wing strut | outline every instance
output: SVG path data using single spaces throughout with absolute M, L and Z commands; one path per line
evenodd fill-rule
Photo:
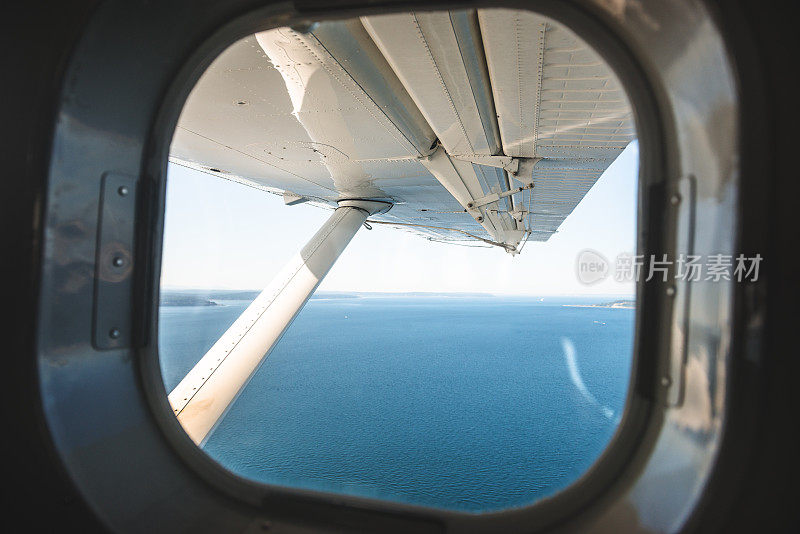
M 344 200 L 313 238 L 287 264 L 284 268 L 229 328 L 169 395 L 169 403 L 184 429 L 196 444 L 202 445 L 246 385 L 259 366 L 279 340 L 353 237 L 369 216 L 387 211 L 392 206 L 384 202 L 364 200 Z

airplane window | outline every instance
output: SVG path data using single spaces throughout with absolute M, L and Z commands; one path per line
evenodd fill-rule
M 611 442 L 624 412 L 632 365 L 637 276 L 643 275 L 635 244 L 639 158 L 633 114 L 621 84 L 599 54 L 563 25 L 532 12 L 483 9 L 371 16 L 261 32 L 234 43 L 211 64 L 186 100 L 171 143 L 162 259 L 159 346 L 163 380 L 173 412 L 191 439 L 212 459 L 239 476 L 266 484 L 474 513 L 526 506 L 564 489 L 583 475 Z

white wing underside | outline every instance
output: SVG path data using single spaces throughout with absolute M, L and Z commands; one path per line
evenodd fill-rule
M 505 9 L 373 16 L 344 22 L 325 22 L 306 34 L 285 28 L 264 32 L 237 42 L 217 58 L 190 94 L 177 126 L 170 153 L 170 161 L 270 191 L 303 197 L 320 206 L 334 207 L 337 200 L 359 198 L 390 200 L 395 206 L 376 220 L 414 225 L 401 227 L 439 241 L 464 241 L 464 232 L 514 246 L 528 233 L 531 240 L 547 241 L 635 134 L 631 109 L 621 85 L 602 59 L 575 35 L 546 17 Z M 532 183 L 534 188 L 513 191 Z

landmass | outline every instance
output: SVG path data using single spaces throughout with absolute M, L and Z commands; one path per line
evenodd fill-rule
M 160 306 L 217 306 L 218 304 L 213 301 L 198 295 L 175 293 L 161 293 Z
M 629 299 L 622 299 L 603 303 L 593 304 L 565 304 L 562 306 L 575 307 L 582 307 L 605 308 L 632 309 L 634 309 L 636 304 L 635 300 Z

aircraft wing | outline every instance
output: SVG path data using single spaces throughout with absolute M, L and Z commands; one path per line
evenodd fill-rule
M 358 198 L 392 201 L 392 210 L 373 219 L 392 223 L 435 240 L 464 241 L 470 234 L 514 248 L 525 238 L 543 241 L 555 232 L 605 170 L 636 135 L 631 110 L 620 83 L 598 55 L 567 29 L 539 15 L 502 10 L 462 11 L 371 16 L 345 22 L 324 22 L 305 31 L 283 28 L 266 31 L 237 42 L 219 56 L 196 84 L 181 114 L 170 151 L 170 161 L 284 195 L 287 202 L 306 201 L 333 208 L 338 200 Z

